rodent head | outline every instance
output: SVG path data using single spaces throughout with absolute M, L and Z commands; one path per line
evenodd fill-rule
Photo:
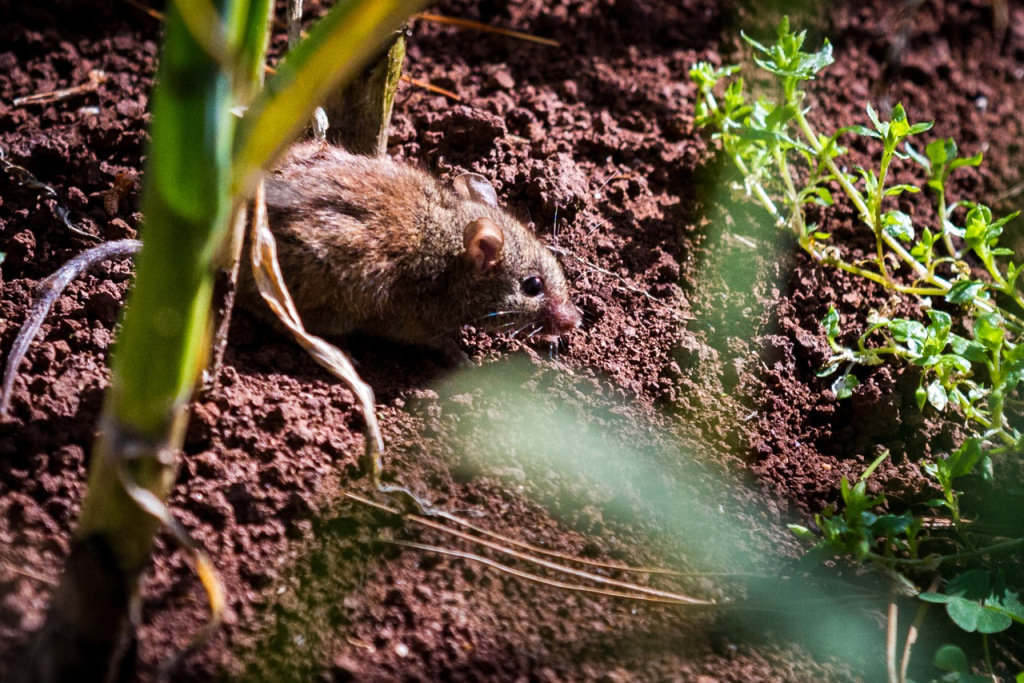
M 463 229 L 463 259 L 470 272 L 470 285 L 475 290 L 473 299 L 493 309 L 485 313 L 485 326 L 493 329 L 507 327 L 531 336 L 538 334 L 551 340 L 566 334 L 580 325 L 581 315 L 569 298 L 568 286 L 559 264 L 549 251 L 524 227 L 503 213 L 492 213 L 493 217 L 482 215 L 470 220 Z M 463 174 L 454 181 L 455 191 L 464 199 L 498 210 L 496 193 L 486 179 L 476 174 Z

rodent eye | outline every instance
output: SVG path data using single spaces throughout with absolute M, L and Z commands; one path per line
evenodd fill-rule
M 544 280 L 539 276 L 533 275 L 525 278 L 521 281 L 521 290 L 526 296 L 535 297 L 543 293 L 544 289 Z

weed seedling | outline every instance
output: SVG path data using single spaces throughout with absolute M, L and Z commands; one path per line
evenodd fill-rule
M 815 516 L 817 531 L 794 525 L 793 532 L 814 542 L 816 550 L 851 557 L 877 565 L 908 593 L 928 602 L 945 604 L 950 618 L 966 631 L 988 635 L 1007 629 L 1013 621 L 1024 621 L 1024 611 L 994 563 L 998 553 L 1024 545 L 1024 539 L 996 537 L 990 546 L 977 547 L 979 520 L 964 520 L 960 500 L 961 479 L 975 472 L 991 479 L 996 459 L 1022 450 L 1024 438 L 1006 414 L 1024 374 L 1024 300 L 1017 284 L 1023 265 L 1014 261 L 1012 251 L 998 245 L 1004 226 L 1018 214 L 996 218 L 988 207 L 972 201 L 949 201 L 949 178 L 958 168 L 979 166 L 982 154 L 962 158 L 953 139 L 931 140 L 920 150 L 911 143 L 932 128 L 931 122 L 912 122 L 902 104 L 894 105 L 886 118 L 867 105 L 865 123 L 822 132 L 807 118 L 811 110 L 805 86 L 835 60 L 828 40 L 818 51 L 804 51 L 806 32 L 794 33 L 783 18 L 774 44 L 766 45 L 744 35 L 756 65 L 775 82 L 764 96 L 749 97 L 738 66 L 693 65 L 689 74 L 697 86 L 696 122 L 709 130 L 743 177 L 736 187 L 766 209 L 778 227 L 789 232 L 811 259 L 870 281 L 917 305 L 918 319 L 892 317 L 873 311 L 854 345 L 845 345 L 841 315 L 831 307 L 821 322 L 832 354 L 819 376 L 836 376 L 830 388 L 838 400 L 851 396 L 858 384 L 854 368 L 879 364 L 892 357 L 921 368 L 916 397 L 918 406 L 961 417 L 973 433 L 950 454 L 922 464 L 942 496 L 899 514 L 879 512 L 886 498 L 868 494 L 867 480 L 883 458 L 876 460 L 856 483 L 841 480 L 842 505 Z M 874 248 L 866 259 L 853 259 L 824 227 L 808 221 L 808 208 L 829 207 L 846 202 L 869 235 Z M 896 160 L 919 164 L 936 206 L 932 225 L 899 209 L 899 197 L 926 189 L 894 179 Z M 963 652 L 954 648 L 941 650 L 934 663 L 960 681 L 972 680 Z M 851 161 L 843 140 L 860 138 L 876 150 L 876 163 L 866 168 Z M 895 661 L 895 601 L 890 612 L 889 681 L 905 681 L 910 638 L 901 668 Z M 943 592 L 923 592 L 916 587 L 923 574 L 934 576 L 940 565 L 953 568 Z M 935 546 L 946 552 L 923 552 Z

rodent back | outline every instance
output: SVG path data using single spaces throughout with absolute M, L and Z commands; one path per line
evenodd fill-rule
M 525 227 L 498 207 L 493 189 L 481 176 L 483 195 L 466 191 L 465 175 L 456 181 L 456 193 L 425 173 L 389 159 L 357 156 L 323 143 L 301 143 L 293 147 L 266 184 L 270 226 L 278 238 L 282 271 L 310 331 L 325 333 L 341 333 L 359 328 L 399 340 L 421 343 L 499 312 L 504 317 L 490 322 L 543 320 L 549 334 L 564 334 L 572 325 L 550 323 L 579 316 L 569 301 L 564 277 L 555 259 Z M 463 242 L 467 227 L 482 219 L 490 220 L 501 235 L 501 256 L 493 268 L 475 268 Z M 542 296 L 524 290 L 525 280 L 544 282 Z M 561 307 L 562 314 L 551 315 L 551 307 Z
M 412 325 L 419 329 L 430 328 L 432 337 L 470 322 L 466 304 L 474 290 L 463 261 L 462 224 L 481 210 L 461 211 L 464 201 L 427 174 L 389 159 L 357 156 L 328 145 L 305 143 L 294 146 L 266 184 L 270 226 L 278 238 L 280 259 L 285 278 L 310 328 L 333 333 L 366 326 L 372 318 L 375 327 Z M 509 220 L 485 207 L 479 207 L 503 223 Z

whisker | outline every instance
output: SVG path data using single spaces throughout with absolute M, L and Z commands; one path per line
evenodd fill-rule
M 510 334 L 513 337 L 515 337 L 532 325 L 534 323 L 527 322 Z
M 475 321 L 479 321 L 484 320 L 495 317 L 507 315 L 515 315 L 517 311 L 508 310 L 503 311 L 498 311 L 487 314 L 476 319 Z

